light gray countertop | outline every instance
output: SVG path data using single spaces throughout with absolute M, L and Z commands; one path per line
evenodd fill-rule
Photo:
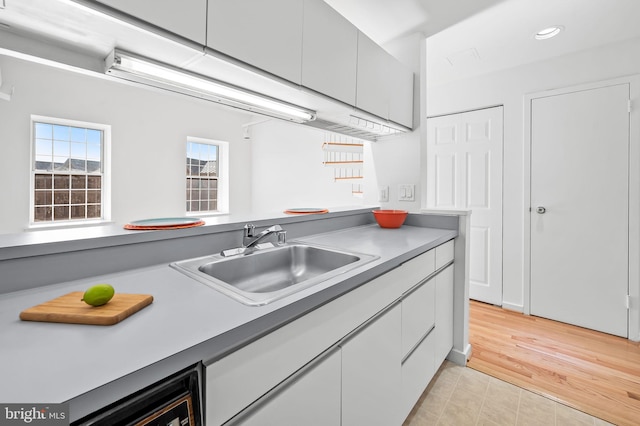
M 164 264 L 0 295 L 0 378 L 0 403 L 56 403 L 70 401 L 72 421 L 96 409 L 94 401 L 113 401 L 199 361 L 209 361 L 225 354 L 393 268 L 423 252 L 457 236 L 456 230 L 405 226 L 399 229 L 382 229 L 373 224 L 304 237 L 295 240 L 380 256 L 377 260 L 310 288 L 267 305 L 258 307 L 246 306 L 179 272 Z M 114 326 L 97 326 L 21 321 L 18 316 L 22 310 L 73 291 L 82 291 L 91 285 L 108 281 L 120 293 L 153 294 L 154 303 Z

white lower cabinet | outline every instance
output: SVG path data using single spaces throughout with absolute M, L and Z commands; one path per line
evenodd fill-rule
M 402 375 L 402 405 L 401 410 L 403 418 L 407 417 L 433 377 L 437 369 L 435 359 L 435 335 L 432 328 L 425 337 L 403 361 L 401 369 Z
M 293 375 L 225 424 L 228 425 L 265 426 L 265 425 L 294 426 L 306 425 L 311 426 L 341 426 L 341 359 L 340 348 L 336 346 L 325 353 Z
M 449 242 L 416 257 L 346 294 L 220 359 L 205 362 L 206 388 L 205 392 L 207 426 L 237 425 L 400 426 L 453 346 L 453 264 L 445 266 L 453 260 L 453 242 Z
M 435 373 L 435 336 L 436 320 L 435 316 L 436 304 L 436 277 L 422 282 L 403 295 L 402 304 L 402 394 L 401 412 L 404 418 L 408 415 Z
M 403 419 L 400 410 L 401 376 L 400 372 L 401 354 L 400 338 L 401 322 L 401 306 L 397 304 L 350 337 L 342 345 L 342 426 L 377 426 L 400 425 Z

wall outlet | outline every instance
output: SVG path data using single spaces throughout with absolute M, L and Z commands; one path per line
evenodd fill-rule
M 415 201 L 415 185 L 411 184 L 402 184 L 398 185 L 398 201 Z
M 379 197 L 378 201 L 381 202 L 389 202 L 389 186 L 380 186 L 379 189 Z

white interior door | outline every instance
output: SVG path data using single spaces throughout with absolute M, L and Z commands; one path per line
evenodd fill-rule
M 530 310 L 531 314 L 626 337 L 628 322 L 626 299 L 628 293 L 629 221 L 629 113 L 628 108 L 629 84 L 613 85 L 531 99 L 531 169 L 530 272 Z
M 502 305 L 502 205 L 503 109 L 502 106 L 431 118 L 427 119 L 427 208 L 442 209 L 464 209 L 472 211 L 470 223 L 470 298 L 497 305 Z

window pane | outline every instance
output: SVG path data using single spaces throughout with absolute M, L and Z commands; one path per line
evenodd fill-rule
M 51 205 L 46 207 L 35 207 L 35 213 L 34 218 L 36 222 L 45 221 L 51 221 L 52 219 L 52 209 Z
M 69 204 L 70 200 L 69 193 L 69 191 L 54 191 L 54 205 L 58 205 Z
M 85 204 L 86 202 L 86 192 L 83 190 L 72 190 L 71 193 L 71 204 Z
M 87 129 L 76 127 L 71 127 L 71 135 L 70 140 L 76 142 L 81 142 L 84 144 L 86 141 L 86 135 Z
M 50 206 L 52 203 L 52 192 L 47 190 L 43 191 L 36 191 L 35 193 L 34 204 L 37 206 Z
M 86 217 L 86 208 L 85 204 L 80 206 L 72 206 L 71 209 L 71 219 L 85 219 Z
M 35 188 L 38 189 L 51 189 L 53 180 L 51 175 L 47 175 L 37 174 L 35 177 Z
M 87 161 L 83 159 L 75 159 L 71 158 L 70 161 L 71 171 L 76 172 L 83 172 L 87 171 Z
M 102 141 L 102 131 L 93 129 L 87 129 L 87 133 L 86 134 L 87 138 L 87 142 L 91 144 L 95 144 L 100 145 Z
M 36 171 L 52 171 L 54 167 L 53 168 L 53 163 L 50 161 L 36 161 L 35 163 L 35 167 L 34 167 Z
M 71 181 L 71 187 L 75 189 L 82 189 L 86 188 L 86 184 L 87 178 L 85 175 L 73 175 Z
M 42 139 L 36 139 L 35 148 L 35 153 L 37 157 L 42 156 L 50 160 L 53 152 L 52 144 L 52 140 Z
M 35 135 L 34 135 L 36 139 L 42 138 L 45 139 L 52 139 L 53 137 L 53 127 L 51 124 L 41 123 L 35 123 Z
M 81 159 L 85 159 L 87 154 L 87 147 L 85 143 L 71 143 L 71 156 L 72 158 Z
M 69 142 L 56 140 L 53 145 L 53 152 L 54 156 L 58 156 L 67 157 L 70 155 L 70 146 Z
M 101 151 L 100 144 L 97 144 L 91 143 L 87 145 L 87 159 L 98 161 L 101 159 Z
M 101 201 L 101 191 L 99 190 L 88 190 L 87 193 L 87 203 L 100 203 Z
M 53 211 L 54 215 L 53 213 L 54 220 L 68 220 L 69 218 L 69 210 L 70 212 L 69 206 L 55 206 Z
M 54 188 L 57 189 L 67 189 L 69 188 L 70 180 L 70 176 L 66 175 L 56 175 L 58 176 L 54 176 Z
M 95 189 L 97 188 L 101 188 L 101 177 L 99 176 L 88 176 L 87 179 L 87 188 Z
M 101 216 L 101 206 L 99 205 L 87 205 L 87 218 L 100 218 Z
M 70 170 L 70 166 L 69 159 L 68 157 L 54 157 L 53 160 L 53 166 L 54 170 L 59 171 L 66 171 Z
M 58 140 L 69 140 L 70 136 L 70 130 L 68 126 L 58 125 L 53 125 L 53 139 Z
M 90 173 L 97 173 L 101 172 L 101 162 L 99 161 L 93 161 L 89 160 L 86 162 L 87 172 Z

